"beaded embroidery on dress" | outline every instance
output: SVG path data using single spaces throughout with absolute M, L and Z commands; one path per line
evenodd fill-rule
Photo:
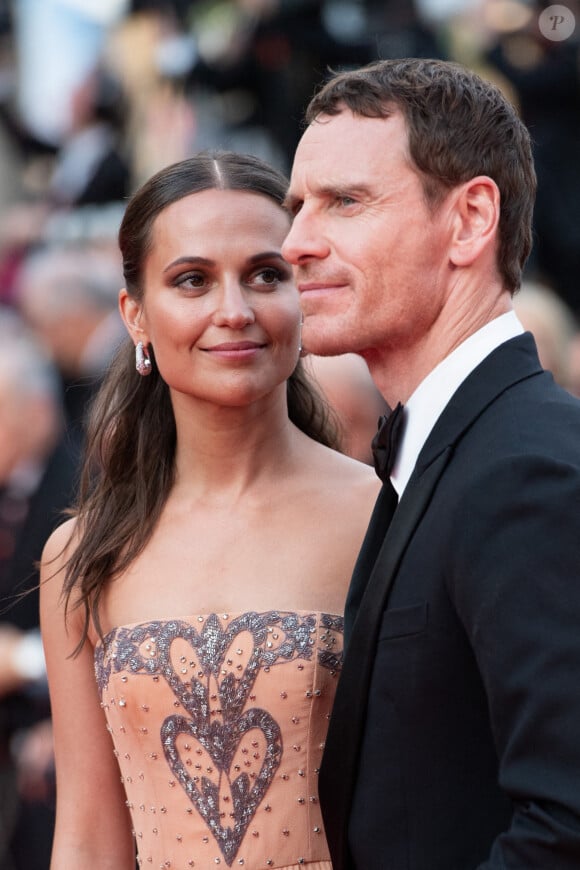
M 215 865 L 282 868 L 310 865 L 311 870 L 331 870 L 317 795 L 317 776 L 342 659 L 343 617 L 317 613 L 268 611 L 264 613 L 218 614 L 121 626 L 111 631 L 95 649 L 96 678 L 132 816 L 140 866 L 164 868 L 206 868 Z

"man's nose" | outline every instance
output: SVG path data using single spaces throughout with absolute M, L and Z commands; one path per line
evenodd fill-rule
M 292 265 L 299 265 L 310 259 L 324 259 L 329 254 L 329 245 L 317 222 L 313 218 L 308 216 L 305 212 L 301 211 L 295 216 L 289 232 L 282 246 L 281 252 L 284 259 Z

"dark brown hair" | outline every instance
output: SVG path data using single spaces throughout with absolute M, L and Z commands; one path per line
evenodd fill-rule
M 67 563 L 64 587 L 66 607 L 70 604 L 73 590 L 78 591 L 77 604 L 85 609 L 84 632 L 76 651 L 81 648 L 86 638 L 91 616 L 100 634 L 98 607 L 104 585 L 123 571 L 142 550 L 152 534 L 173 483 L 176 440 L 175 421 L 168 388 L 156 369 L 153 348 L 149 349 L 152 362 L 152 372 L 146 379 L 136 374 L 133 343 L 128 339 L 113 360 L 93 406 L 89 422 L 86 453 L 78 501 L 73 513 L 77 518 L 78 531 L 74 549 Z M 156 217 L 169 205 L 191 194 L 210 189 L 247 191 L 265 196 L 282 206 L 287 190 L 287 179 L 275 169 L 253 156 L 227 152 L 206 152 L 164 168 L 144 184 L 129 200 L 119 232 L 119 241 L 127 290 L 134 298 L 141 299 L 143 294 L 142 272 L 144 260 L 152 243 L 152 227 Z M 287 383 L 288 417 L 310 437 L 328 446 L 337 447 L 337 433 L 331 413 L 315 390 L 299 362 Z
M 358 116 L 387 118 L 395 106 L 405 118 L 411 160 L 421 176 L 425 198 L 431 208 L 436 209 L 449 190 L 479 175 L 486 175 L 495 181 L 500 191 L 501 205 L 498 238 L 498 267 L 507 288 L 513 293 L 520 286 L 522 271 L 532 246 L 532 218 L 536 187 L 536 180 L 529 133 L 514 108 L 497 87 L 459 64 L 437 60 L 408 58 L 375 62 L 359 69 L 336 74 L 315 94 L 306 110 L 306 123 L 311 124 L 319 115 L 336 115 L 346 107 Z

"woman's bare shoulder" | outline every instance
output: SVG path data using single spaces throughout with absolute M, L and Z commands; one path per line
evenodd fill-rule
M 42 555 L 40 570 L 40 605 L 41 623 L 45 637 L 52 637 L 54 632 L 60 637 L 61 626 L 67 624 L 68 643 L 72 637 L 81 638 L 83 631 L 83 609 L 75 607 L 78 601 L 78 590 L 71 591 L 70 597 L 65 591 L 65 580 L 69 563 L 79 539 L 79 526 L 76 517 L 65 521 L 54 530 L 46 541 Z
M 313 453 L 311 467 L 312 483 L 318 490 L 321 496 L 326 495 L 336 499 L 340 493 L 340 500 L 343 504 L 348 501 L 353 507 L 363 507 L 373 504 L 381 487 L 381 483 L 372 467 L 365 463 L 332 449 L 316 445 L 319 449 Z
M 78 535 L 77 522 L 76 518 L 70 518 L 54 529 L 44 545 L 42 556 L 42 564 L 44 568 L 49 568 L 53 565 L 57 572 L 63 566 L 70 554 Z
M 372 482 L 378 487 L 380 483 L 372 466 L 360 460 L 334 449 L 317 445 L 321 448 L 318 460 L 322 469 L 331 469 L 349 480 L 362 482 L 362 484 Z

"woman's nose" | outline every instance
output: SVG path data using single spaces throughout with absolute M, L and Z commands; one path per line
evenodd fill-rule
M 255 320 L 255 313 L 246 293 L 238 281 L 229 281 L 224 284 L 215 313 L 215 318 L 216 325 L 224 325 L 239 329 L 254 322 Z

